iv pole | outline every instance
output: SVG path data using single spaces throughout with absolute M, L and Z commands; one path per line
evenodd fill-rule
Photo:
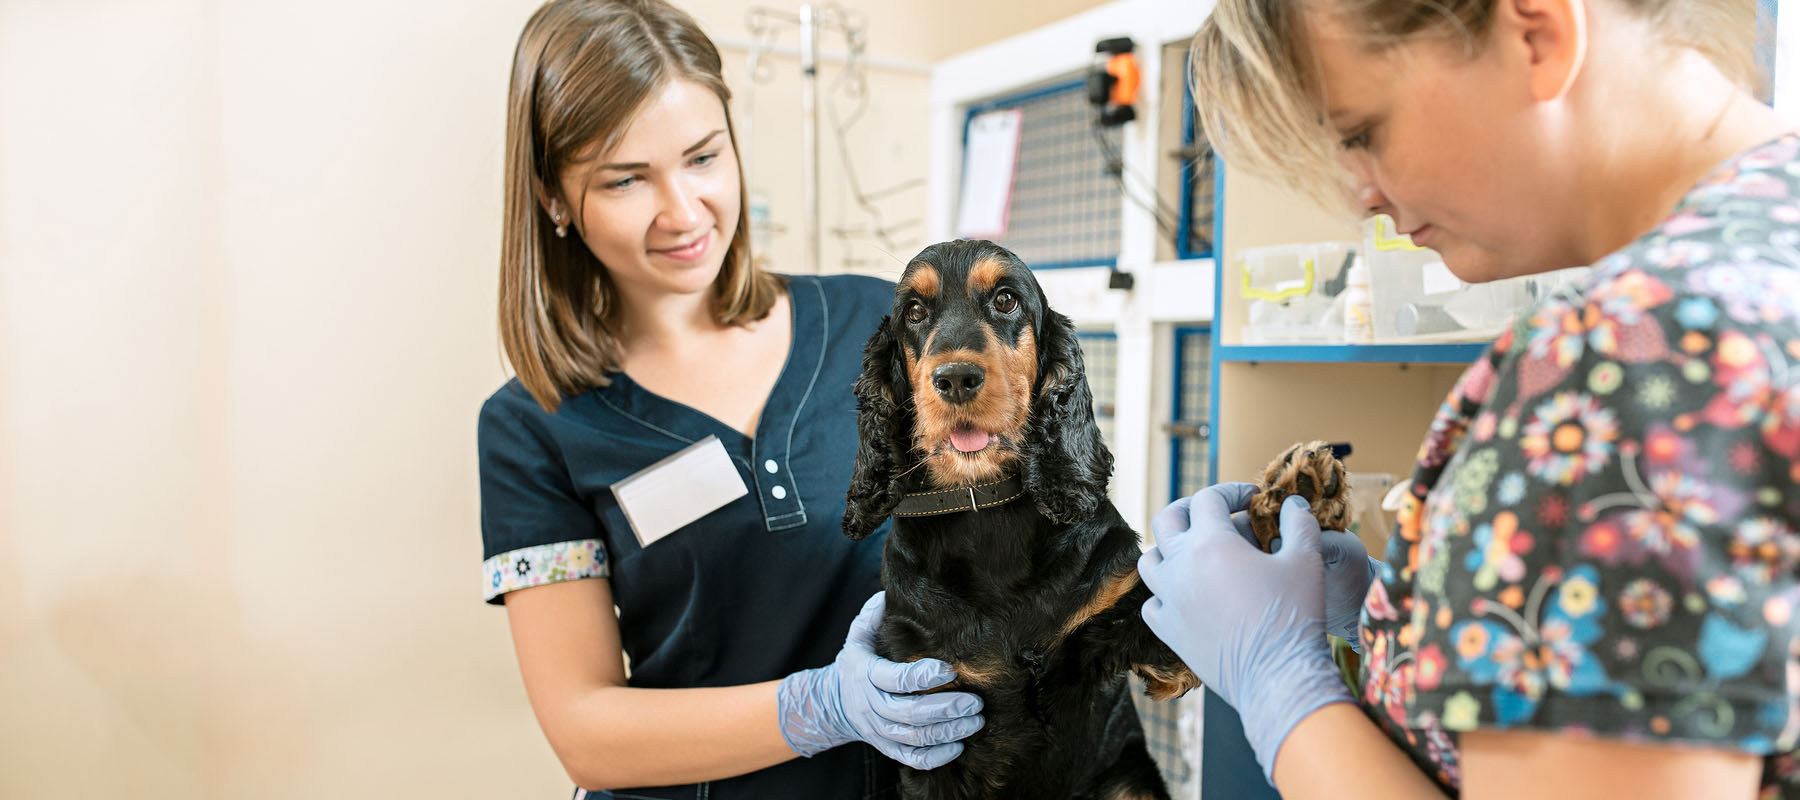
M 800 39 L 799 56 L 801 68 L 802 108 L 801 129 L 801 179 L 803 195 L 803 269 L 806 274 L 822 273 L 819 204 L 819 148 L 818 83 L 819 44 L 822 25 L 820 9 L 811 4 L 800 6 L 797 16 L 775 9 L 754 6 L 748 13 L 748 26 L 756 40 L 750 51 L 750 70 L 753 83 L 761 78 L 762 58 L 777 34 L 770 20 L 798 26 Z M 752 111 L 742 125 L 747 152 L 750 144 Z M 746 181 L 751 179 L 750 165 L 745 164 Z
M 809 274 L 820 274 L 822 270 L 820 251 L 818 112 L 817 93 L 818 67 L 818 22 L 814 6 L 807 4 L 799 8 L 800 53 L 802 77 L 802 176 L 805 223 L 803 228 L 804 266 Z
M 875 201 L 894 193 L 923 186 L 922 177 L 874 192 L 863 192 L 846 144 L 847 128 L 866 111 L 868 102 L 866 34 L 857 14 L 829 1 L 804 5 L 795 13 L 758 6 L 748 9 L 747 27 L 753 38 L 742 44 L 716 40 L 748 50 L 750 86 L 744 97 L 747 112 L 739 124 L 746 184 L 755 188 L 752 130 L 756 96 L 755 85 L 772 80 L 772 70 L 765 57 L 774 51 L 798 58 L 801 68 L 801 179 L 803 214 L 802 268 L 811 275 L 822 272 L 822 239 L 825 229 L 821 215 L 821 118 L 827 111 L 836 132 L 850 203 L 867 215 L 874 228 L 870 233 L 885 249 L 901 249 L 892 239 L 893 231 L 918 224 L 916 220 L 886 224 Z M 825 58 L 844 61 L 845 70 L 829 87 L 819 89 L 820 65 Z M 843 53 L 821 54 L 821 41 L 834 30 L 843 34 L 847 50 Z M 798 28 L 800 41 L 798 49 L 778 48 L 776 41 L 788 27 Z M 929 74 L 929 67 L 901 62 L 887 62 L 882 68 L 902 73 Z M 841 91 L 855 104 L 847 119 L 840 115 L 832 94 Z M 834 235 L 847 238 L 860 233 L 841 226 L 831 229 Z

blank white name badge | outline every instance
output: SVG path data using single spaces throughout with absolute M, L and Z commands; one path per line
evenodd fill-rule
M 645 547 L 748 493 L 747 487 L 718 438 L 709 436 L 612 485 L 612 489 L 641 546 Z

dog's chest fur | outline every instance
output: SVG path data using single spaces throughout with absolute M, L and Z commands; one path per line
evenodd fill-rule
M 1046 791 L 1068 792 L 1093 778 L 1084 769 L 1107 760 L 1094 750 L 1106 746 L 1103 731 L 1126 699 L 1123 673 L 1096 680 L 1104 654 L 1076 632 L 1084 625 L 1115 625 L 1134 620 L 1091 618 L 1090 608 L 1108 592 L 1109 580 L 1131 570 L 1138 553 L 1137 536 L 1107 503 L 1092 521 L 1064 527 L 1050 525 L 1028 501 L 974 513 L 898 519 L 887 540 L 883 571 L 888 606 L 875 648 L 882 657 L 904 662 L 930 656 L 952 663 L 960 676 L 951 687 L 977 693 L 984 699 L 988 728 L 965 741 L 965 755 L 938 772 L 968 772 L 971 779 L 988 785 L 975 796 L 1029 796 Z M 1061 758 L 1055 750 L 1066 743 L 1087 749 Z
M 966 664 L 970 659 L 991 658 L 998 642 L 1005 642 L 1007 652 L 1049 647 L 1117 563 L 1105 556 L 1124 554 L 1123 544 L 1132 546 L 1134 558 L 1136 536 L 1120 522 L 1118 541 L 1051 528 L 1029 503 L 1016 503 L 983 512 L 896 520 L 888 539 L 883 566 L 883 584 L 889 591 L 887 618 L 880 641 L 907 657 L 931 656 Z M 1100 517 L 1118 517 L 1109 506 Z M 1078 527 L 1104 527 L 1098 520 Z

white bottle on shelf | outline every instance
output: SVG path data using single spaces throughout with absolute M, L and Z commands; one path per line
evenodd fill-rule
M 1373 311 L 1373 301 L 1370 285 L 1370 276 L 1361 254 L 1356 254 L 1349 269 L 1344 294 L 1343 318 L 1344 322 L 1344 342 L 1351 344 L 1368 344 L 1374 342 Z

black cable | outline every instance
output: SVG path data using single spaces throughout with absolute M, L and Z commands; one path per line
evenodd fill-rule
M 875 197 L 925 185 L 922 179 L 907 182 L 872 193 L 863 190 L 849 147 L 849 129 L 862 118 L 869 108 L 868 78 L 866 68 L 866 42 L 859 30 L 848 22 L 848 12 L 832 2 L 826 9 L 839 15 L 846 37 L 847 53 L 843 70 L 824 94 L 824 101 L 837 141 L 841 165 L 853 201 L 870 218 L 872 235 L 886 248 L 897 250 L 901 248 L 894 238 L 895 232 L 918 224 L 917 219 L 888 224 Z M 854 102 L 848 114 L 841 116 L 834 98 L 841 93 Z
M 1104 137 L 1104 127 L 1097 123 L 1093 129 L 1098 143 L 1107 161 L 1107 170 L 1119 183 L 1121 196 L 1151 214 L 1164 234 L 1174 238 L 1177 234 L 1176 226 L 1167 217 L 1179 218 L 1179 212 L 1163 205 L 1160 195 L 1151 186 L 1151 193 L 1156 202 L 1153 207 L 1132 191 L 1126 179 L 1122 154 Z M 1147 184 L 1147 180 L 1133 172 L 1132 176 Z
M 1179 226 L 1168 217 L 1179 218 L 1179 211 L 1165 207 L 1160 196 L 1151 188 L 1155 204 L 1147 203 L 1132 190 L 1126 179 L 1122 154 L 1105 138 L 1103 126 L 1097 119 L 1092 130 L 1106 163 L 1106 170 L 1118 183 L 1121 197 L 1150 214 L 1163 234 L 1174 243 L 1179 235 Z

